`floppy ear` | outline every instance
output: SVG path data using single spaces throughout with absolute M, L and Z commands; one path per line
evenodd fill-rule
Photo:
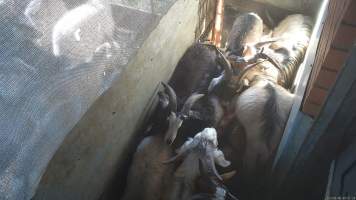
M 220 150 L 215 150 L 214 153 L 214 159 L 215 163 L 216 163 L 222 167 L 228 167 L 231 163 L 230 161 L 226 160 L 222 151 Z
M 225 72 L 224 70 L 218 77 L 213 78 L 209 84 L 208 89 L 208 94 L 212 93 L 216 87 L 217 87 L 225 81 L 226 81 L 226 77 Z
M 203 176 L 207 175 L 207 172 L 203 164 L 202 158 L 201 160 L 200 158 L 198 159 L 199 165 L 199 171 L 201 176 Z

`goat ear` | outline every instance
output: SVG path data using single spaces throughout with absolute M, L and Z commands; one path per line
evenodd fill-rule
M 224 72 L 222 73 L 217 77 L 213 78 L 209 84 L 208 89 L 208 94 L 213 92 L 214 91 L 214 87 L 215 88 L 222 83 L 225 79 L 225 74 Z
M 199 158 L 198 161 L 200 175 L 203 176 L 207 174 L 207 173 L 204 167 L 202 159 Z
M 216 163 L 222 167 L 228 167 L 231 163 L 230 161 L 226 160 L 224 155 L 222 151 L 220 150 L 215 150 L 214 153 L 214 159 L 215 163 Z
M 233 171 L 222 174 L 221 175 L 221 176 L 223 180 L 223 181 L 227 181 L 233 177 L 236 173 L 236 170 L 233 170 Z

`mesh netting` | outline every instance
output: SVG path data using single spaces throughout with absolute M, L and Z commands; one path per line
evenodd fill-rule
M 137 50 L 158 22 L 160 18 L 176 0 L 91 0 L 87 1 L 83 0 L 0 0 L 0 199 L 30 199 L 34 193 L 47 164 L 66 136 L 92 104 L 103 92 L 109 88 L 114 79 L 120 79 L 120 71 L 126 66 Z

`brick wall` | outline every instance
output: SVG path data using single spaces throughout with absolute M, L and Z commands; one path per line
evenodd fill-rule
M 315 61 L 313 66 L 313 70 L 310 78 L 302 109 L 303 112 L 313 117 L 317 116 L 321 109 L 329 91 L 334 84 L 337 78 L 337 76 L 347 58 L 349 50 L 356 39 L 356 0 L 330 0 L 328 13 L 320 39 Z

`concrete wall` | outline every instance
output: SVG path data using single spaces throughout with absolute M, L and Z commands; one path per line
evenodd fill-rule
M 68 135 L 50 163 L 42 179 L 34 199 L 49 199 L 53 200 L 60 199 L 87 200 L 98 199 L 106 186 L 110 183 L 111 178 L 124 163 L 127 155 L 128 145 L 132 140 L 135 132 L 142 121 L 142 117 L 159 82 L 167 80 L 173 71 L 176 64 L 186 49 L 194 40 L 194 35 L 198 19 L 198 0 L 178 0 L 170 9 L 144 43 L 135 57 L 122 72 L 119 79 L 115 81 L 111 88 L 99 98 L 80 121 Z
M 263 3 L 268 4 L 281 8 L 289 10 L 295 12 L 313 14 L 310 12 L 317 10 L 322 0 L 253 0 L 255 1 Z

